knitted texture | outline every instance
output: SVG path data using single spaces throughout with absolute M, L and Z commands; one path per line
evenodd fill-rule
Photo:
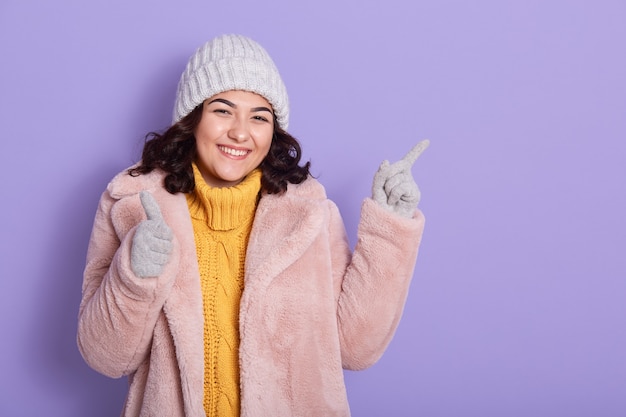
M 195 191 L 187 195 L 187 201 L 191 216 L 201 281 L 204 311 L 205 368 L 204 383 L 205 388 L 204 407 L 207 415 L 231 416 L 239 416 L 240 407 L 238 351 L 239 345 L 239 304 L 243 288 L 244 263 L 247 244 L 253 221 L 259 194 L 261 174 L 260 170 L 255 170 L 238 186 L 226 188 L 214 188 L 207 186 L 194 163 L 193 167 L 196 184 Z
M 256 93 L 264 97 L 272 106 L 280 127 L 286 130 L 288 126 L 289 112 L 289 106 L 286 88 L 274 63 L 269 55 L 263 47 L 253 40 L 240 35 L 222 35 L 204 44 L 191 56 L 179 81 L 174 109 L 173 122 L 177 122 L 205 100 L 221 92 L 232 90 L 243 90 Z

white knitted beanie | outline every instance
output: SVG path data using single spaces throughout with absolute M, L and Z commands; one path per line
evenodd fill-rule
M 205 100 L 216 94 L 230 90 L 243 90 L 256 93 L 264 97 L 272 106 L 279 125 L 282 129 L 286 130 L 288 126 L 289 112 L 289 106 L 286 88 L 274 63 L 263 47 L 253 40 L 241 35 L 223 35 L 215 38 L 200 47 L 190 59 L 179 81 L 174 109 L 173 122 L 177 122 L 184 117 Z

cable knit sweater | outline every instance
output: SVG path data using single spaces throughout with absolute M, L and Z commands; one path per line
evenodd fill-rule
M 186 195 L 194 233 L 203 299 L 204 323 L 204 355 L 205 359 L 204 380 L 204 407 L 207 415 L 232 416 L 239 417 L 239 377 L 238 354 L 239 341 L 238 320 L 238 309 L 243 287 L 245 253 L 260 189 L 261 171 L 255 170 L 236 187 L 214 188 L 206 184 L 194 163 L 195 191 Z

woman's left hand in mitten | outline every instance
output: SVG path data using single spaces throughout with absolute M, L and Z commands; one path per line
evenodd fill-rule
M 400 215 L 409 218 L 413 217 L 421 196 L 419 188 L 413 178 L 411 171 L 413 164 L 429 144 L 429 140 L 423 140 L 414 147 L 400 161 L 390 164 L 386 159 L 381 165 L 374 177 L 372 192 L 372 199 L 387 209 Z

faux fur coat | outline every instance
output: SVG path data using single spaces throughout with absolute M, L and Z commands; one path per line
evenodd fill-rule
M 379 359 L 393 335 L 401 316 L 413 271 L 424 223 L 423 215 L 417 210 L 413 219 L 402 218 L 384 209 L 368 198 L 363 202 L 356 247 L 351 254 L 342 220 L 335 204 L 327 198 L 324 189 L 316 180 L 310 178 L 298 185 L 291 185 L 283 195 L 263 195 L 259 202 L 248 245 L 245 268 L 244 289 L 240 305 L 240 355 L 241 415 L 247 417 L 350 416 L 342 368 L 356 370 L 366 368 Z M 203 308 L 192 226 L 184 194 L 168 194 L 162 186 L 163 173 L 155 171 L 135 178 L 123 172 L 112 180 L 100 200 L 88 249 L 79 316 L 77 340 L 81 354 L 92 368 L 111 377 L 129 376 L 129 389 L 122 416 L 204 416 L 203 403 Z M 170 261 L 159 278 L 138 278 L 130 269 L 130 249 L 136 226 L 146 218 L 138 196 L 141 190 L 149 190 L 160 205 L 164 218 L 174 233 L 174 245 Z

